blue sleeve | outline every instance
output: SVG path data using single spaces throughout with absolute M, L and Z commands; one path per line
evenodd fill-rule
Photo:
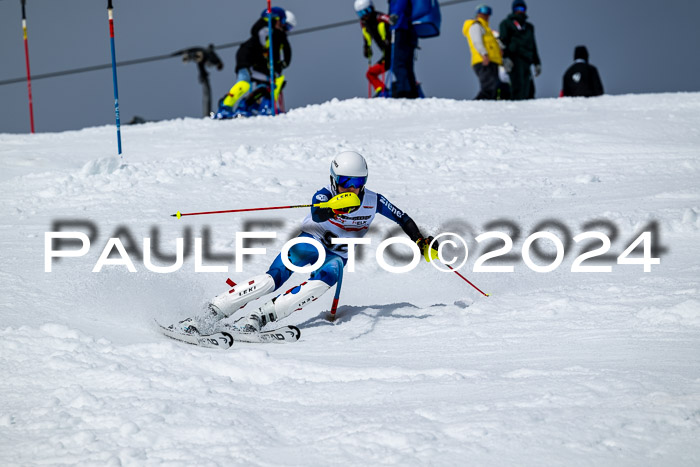
M 398 16 L 398 21 L 392 27 L 392 29 L 405 29 L 410 28 L 412 12 L 412 4 L 411 0 L 391 0 L 389 7 L 389 14 Z
M 377 213 L 382 215 L 395 222 L 400 225 L 404 232 L 410 237 L 412 241 L 415 241 L 422 237 L 422 235 L 417 226 L 410 216 L 390 203 L 383 195 L 377 193 L 378 200 L 377 207 Z
M 329 208 L 311 207 L 311 215 L 313 221 L 319 223 L 324 222 L 333 217 L 333 211 Z M 317 191 L 312 199 L 311 204 L 316 204 L 327 201 L 333 196 L 328 189 L 322 188 L 321 190 Z

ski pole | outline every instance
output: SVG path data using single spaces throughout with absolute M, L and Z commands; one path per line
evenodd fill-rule
M 334 321 L 336 317 L 336 313 L 338 305 L 340 292 L 341 291 L 343 274 L 343 267 L 342 260 L 339 260 L 340 264 L 339 275 L 338 280 L 336 284 L 336 288 L 335 293 L 330 312 L 329 320 Z
M 337 209 L 360 206 L 361 202 L 358 196 L 351 192 L 347 192 L 340 194 L 328 201 L 314 204 L 293 205 L 255 208 L 214 211 L 205 212 L 183 213 L 179 212 L 170 216 L 179 218 L 187 216 L 214 214 L 243 212 L 300 208 L 315 207 Z
M 273 38 L 272 40 L 273 32 L 272 19 L 271 4 L 271 0 L 267 0 L 268 26 L 269 61 L 270 73 L 270 98 L 272 105 L 273 116 L 275 116 L 277 112 L 277 106 L 276 101 L 274 97 L 275 85 L 274 75 L 275 73 L 274 68 L 273 45 Z
M 33 103 L 31 85 L 31 78 L 29 57 L 27 32 L 26 15 L 25 8 L 26 0 L 21 0 L 22 14 L 22 21 L 23 35 L 25 54 L 26 65 L 27 75 L 28 97 L 29 107 L 30 123 L 31 133 L 35 133 L 34 121 L 33 112 Z
M 121 136 L 120 129 L 120 119 L 118 95 L 117 74 L 116 68 L 115 47 L 114 34 L 113 11 L 112 0 L 108 0 L 108 13 L 110 33 L 111 53 L 113 77 L 113 81 L 115 105 L 116 124 L 117 130 L 118 154 L 122 154 Z
M 488 297 L 491 295 L 484 292 L 477 287 L 460 273 L 449 265 L 444 263 L 442 264 L 444 264 L 451 270 L 470 285 L 484 296 Z
M 306 204 L 304 205 L 295 205 L 285 206 L 267 207 L 257 208 L 239 209 L 231 210 L 213 211 L 205 212 L 183 213 L 182 214 L 179 210 L 176 214 L 172 214 L 171 217 L 177 217 L 178 219 L 185 216 L 203 215 L 214 214 L 230 213 L 245 212 L 254 211 L 275 210 L 297 208 L 313 207 L 317 207 L 321 204 Z

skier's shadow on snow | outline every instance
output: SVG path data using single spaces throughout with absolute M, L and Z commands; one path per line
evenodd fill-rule
M 343 306 L 339 307 L 336 313 L 335 321 L 331 322 L 327 319 L 329 312 L 327 311 L 304 322 L 298 325 L 301 329 L 323 326 L 334 326 L 349 322 L 355 317 L 362 315 L 369 317 L 372 321 L 370 329 L 351 339 L 356 339 L 373 331 L 379 319 L 387 317 L 405 319 L 424 319 L 432 316 L 428 314 L 418 315 L 404 315 L 394 312 L 398 309 L 407 308 L 418 309 L 418 307 L 410 303 L 404 302 L 391 304 L 383 305 L 359 306 Z M 432 306 L 442 306 L 438 304 Z M 366 311 L 371 309 L 372 312 Z

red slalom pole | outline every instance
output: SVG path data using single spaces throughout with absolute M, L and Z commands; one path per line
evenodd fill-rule
M 467 279 L 461 274 L 449 265 L 445 264 L 446 266 L 461 278 L 469 284 L 484 296 L 488 297 L 491 295 L 486 293 L 485 293 L 477 287 L 471 282 Z
M 31 78 L 29 57 L 28 46 L 27 31 L 26 18 L 26 9 L 25 11 L 26 0 L 21 0 L 22 14 L 22 23 L 23 35 L 25 54 L 27 78 L 29 109 L 30 120 L 31 134 L 35 133 L 34 121 L 33 112 L 33 103 L 31 85 Z

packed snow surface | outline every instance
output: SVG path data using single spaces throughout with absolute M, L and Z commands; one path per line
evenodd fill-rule
M 466 102 L 432 99 L 414 101 L 358 99 L 306 107 L 275 118 L 222 121 L 186 119 L 122 127 L 124 158 L 117 158 L 114 126 L 59 133 L 28 135 L 0 134 L 0 283 L 0 465 L 60 464 L 135 465 L 700 465 L 700 94 L 659 94 L 520 102 Z M 169 214 L 310 203 L 313 192 L 327 184 L 330 158 L 345 148 L 364 153 L 370 166 L 369 186 L 409 214 L 426 234 L 453 232 L 466 239 L 470 252 L 461 273 L 491 297 L 483 296 L 455 274 L 440 272 L 424 262 L 404 275 L 383 271 L 374 255 L 383 238 L 403 235 L 388 219 L 377 217 L 354 273 L 345 272 L 337 322 L 326 321 L 334 290 L 282 322 L 300 326 L 301 340 L 291 344 L 237 344 L 223 352 L 173 342 L 157 332 L 153 319 L 167 324 L 197 313 L 206 299 L 227 291 L 226 278 L 239 282 L 264 271 L 288 238 L 295 236 L 307 209 L 173 218 Z M 537 272 L 522 259 L 526 237 L 541 230 L 559 237 L 567 254 L 552 272 Z M 81 257 L 53 258 L 46 273 L 45 233 L 56 230 L 84 232 L 90 236 L 90 250 Z M 483 266 L 513 266 L 513 272 L 474 272 L 478 257 L 505 244 L 500 240 L 475 241 L 476 235 L 499 230 L 514 240 L 508 257 L 488 260 Z M 585 260 L 581 266 L 610 266 L 611 272 L 571 272 L 578 255 L 602 247 L 601 239 L 572 240 L 586 231 L 600 231 L 612 240 L 605 261 Z M 278 238 L 255 244 L 267 253 L 250 257 L 236 272 L 236 232 L 275 231 Z M 644 231 L 651 232 L 649 257 L 660 258 L 660 264 L 617 264 L 616 259 Z M 183 238 L 189 253 L 176 273 L 150 272 L 143 261 L 145 238 L 151 238 L 155 266 L 173 265 L 177 238 Z M 136 271 L 112 263 L 92 272 L 110 238 L 119 237 Z M 536 268 L 554 262 L 555 242 L 544 238 L 527 249 Z M 193 243 L 199 237 L 210 250 L 202 265 L 228 267 L 228 272 L 196 272 Z M 306 276 L 296 273 L 284 287 L 298 285 Z M 81 247 L 73 241 L 60 247 L 65 251 Z M 642 245 L 626 259 L 642 256 Z

